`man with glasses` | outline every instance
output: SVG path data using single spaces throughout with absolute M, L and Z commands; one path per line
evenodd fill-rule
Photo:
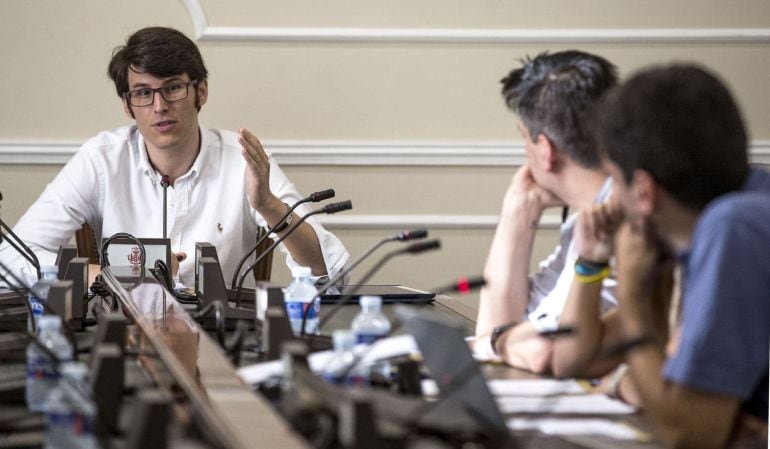
M 208 98 L 207 70 L 197 46 L 178 30 L 152 27 L 140 30 L 128 38 L 126 45 L 115 48 L 108 71 L 126 113 L 136 124 L 103 132 L 85 143 L 16 225 L 16 231 L 36 253 L 42 265 L 53 264 L 58 246 L 67 242 L 83 223 L 88 223 L 99 237 L 105 238 L 121 231 L 143 238 L 157 237 L 163 234 L 163 184 L 167 184 L 167 230 L 178 267 L 179 282 L 192 287 L 195 263 L 186 256 L 194 251 L 195 242 L 206 241 L 216 245 L 225 278 L 230 279 L 241 256 L 254 244 L 259 227 L 275 226 L 287 212 L 288 206 L 301 198 L 293 185 L 252 133 L 242 127 L 237 133 L 199 127 L 198 113 Z M 286 253 L 288 266 L 309 266 L 315 276 L 334 275 L 347 261 L 348 253 L 338 239 L 310 218 L 284 241 L 281 250 Z M 16 256 L 6 249 L 0 256 L 5 263 Z M 278 236 L 286 232 L 289 219 L 277 228 Z M 24 267 L 24 260 L 17 258 L 12 261 L 17 269 Z M 310 210 L 301 206 L 295 213 L 301 216 Z

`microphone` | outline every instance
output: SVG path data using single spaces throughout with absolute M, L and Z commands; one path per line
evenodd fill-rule
M 467 294 L 476 289 L 485 286 L 486 280 L 481 276 L 475 276 L 470 278 L 464 277 L 458 278 L 455 282 L 433 290 L 437 293 L 454 293 Z
M 167 239 L 167 190 L 170 185 L 170 179 L 168 175 L 163 175 L 161 178 L 160 184 L 163 189 L 163 239 Z
M 234 272 L 230 288 L 234 289 L 237 284 L 238 276 L 245 262 L 258 248 L 262 242 L 266 238 L 285 222 L 285 221 L 299 205 L 309 202 L 320 202 L 334 197 L 335 193 L 334 189 L 326 189 L 326 190 L 315 192 L 306 197 L 301 199 L 293 204 L 286 213 L 274 226 L 269 228 L 267 232 L 259 238 L 255 245 L 245 254 L 239 262 Z
M 368 249 L 346 268 L 340 271 L 331 279 L 317 291 L 317 295 L 321 295 L 336 284 L 337 282 L 354 269 L 365 259 L 370 256 L 373 252 L 386 243 L 394 241 L 400 241 L 404 242 L 408 241 L 421 239 L 427 237 L 428 231 L 424 229 L 419 229 L 413 230 L 402 231 L 397 235 L 385 238 L 377 242 Z
M 357 291 L 387 262 L 394 257 L 403 254 L 416 254 L 440 248 L 440 241 L 436 239 L 427 241 L 414 243 L 405 248 L 401 248 L 397 250 L 392 251 L 381 258 L 356 284 L 351 291 L 337 301 L 329 312 L 319 322 L 319 329 L 326 323 L 345 305 L 352 299 Z M 304 335 L 305 319 L 303 315 L 303 321 L 300 335 Z
M 29 286 L 14 273 L 3 263 L 0 260 L 0 267 L 6 274 L 0 273 L 0 280 L 4 281 L 19 297 L 26 307 L 33 335 L 37 332 L 37 327 L 33 315 L 32 307 L 28 297 L 22 289 L 11 283 L 6 275 L 9 276 L 21 287 L 31 294 L 41 297 L 42 295 L 31 286 Z M 77 360 L 78 348 L 77 340 L 71 329 L 64 322 L 62 328 L 73 347 L 73 360 Z M 46 302 L 40 302 L 47 313 L 57 314 Z M 54 359 L 58 364 L 58 359 Z M 13 325 L 17 324 L 12 321 Z
M 40 265 L 39 261 L 36 255 L 22 239 L 16 234 L 13 231 L 0 217 L 0 242 L 3 242 L 3 229 L 7 234 L 4 238 L 14 250 L 18 253 L 31 264 L 32 264 L 36 271 L 37 278 L 40 279 L 41 276 Z M 2 195 L 0 192 L 0 202 L 2 199 Z
M 266 250 L 256 257 L 254 262 L 248 267 L 241 276 L 238 281 L 235 298 L 236 306 L 240 304 L 240 296 L 245 278 L 257 265 L 264 257 L 272 251 L 284 240 L 290 235 L 310 216 L 323 213 L 327 214 L 331 214 L 347 210 L 352 209 L 352 202 L 349 200 L 341 202 L 328 204 L 320 209 L 314 210 L 301 217 L 297 223 L 292 225 L 284 234 L 270 245 Z

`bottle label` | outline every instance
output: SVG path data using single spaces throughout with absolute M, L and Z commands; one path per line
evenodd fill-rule
M 46 357 L 38 357 L 36 358 L 28 358 L 27 369 L 27 378 L 37 380 L 45 379 L 46 380 L 57 380 L 59 377 L 59 373 L 56 369 L 54 363 Z
M 94 430 L 94 421 L 91 417 L 72 411 L 60 411 L 58 412 L 50 412 L 46 413 L 47 430 L 59 433 L 71 434 L 77 436 L 87 436 L 93 434 Z
M 380 339 L 385 337 L 385 335 L 372 333 L 360 332 L 362 333 L 356 332 L 356 340 L 357 344 L 371 344 Z
M 331 384 L 338 385 L 352 386 L 361 387 L 366 387 L 369 383 L 368 379 L 359 373 L 353 372 L 355 373 L 349 373 L 343 377 L 342 375 L 334 373 L 334 374 L 325 373 L 321 375 L 322 379 Z
M 44 313 L 44 308 L 43 304 L 38 298 L 34 296 L 30 296 L 30 306 L 32 310 L 33 315 L 37 318 L 41 317 Z
M 288 318 L 291 320 L 302 320 L 305 313 L 307 313 L 306 320 L 309 321 L 317 319 L 320 307 L 317 301 L 307 303 L 305 302 L 291 301 L 293 302 L 286 302 L 286 307 Z

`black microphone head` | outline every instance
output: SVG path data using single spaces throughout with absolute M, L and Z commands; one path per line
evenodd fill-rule
M 405 252 L 412 253 L 414 254 L 436 249 L 440 249 L 440 240 L 436 239 L 427 241 L 414 243 L 408 246 L 405 250 Z
M 164 175 L 161 177 L 160 184 L 163 188 L 166 188 L 170 186 L 170 180 L 168 175 Z
M 352 202 L 349 200 L 340 202 L 332 203 L 325 206 L 321 209 L 322 213 L 331 214 L 346 210 L 352 209 Z
M 424 238 L 428 236 L 428 231 L 425 229 L 417 229 L 413 230 L 403 231 L 398 234 L 395 239 L 399 241 L 407 241 L 416 240 Z
M 312 193 L 310 196 L 310 201 L 314 202 L 318 202 L 335 197 L 335 193 L 334 189 L 328 189 L 321 191 Z

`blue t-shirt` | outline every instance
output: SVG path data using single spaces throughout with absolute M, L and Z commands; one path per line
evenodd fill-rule
M 683 256 L 684 282 L 681 339 L 676 353 L 665 363 L 664 374 L 668 380 L 696 389 L 737 397 L 743 401 L 743 409 L 767 421 L 768 401 L 768 366 L 770 350 L 770 172 L 753 168 L 742 191 L 721 196 L 709 204 L 703 212 L 696 226 L 688 254 Z

